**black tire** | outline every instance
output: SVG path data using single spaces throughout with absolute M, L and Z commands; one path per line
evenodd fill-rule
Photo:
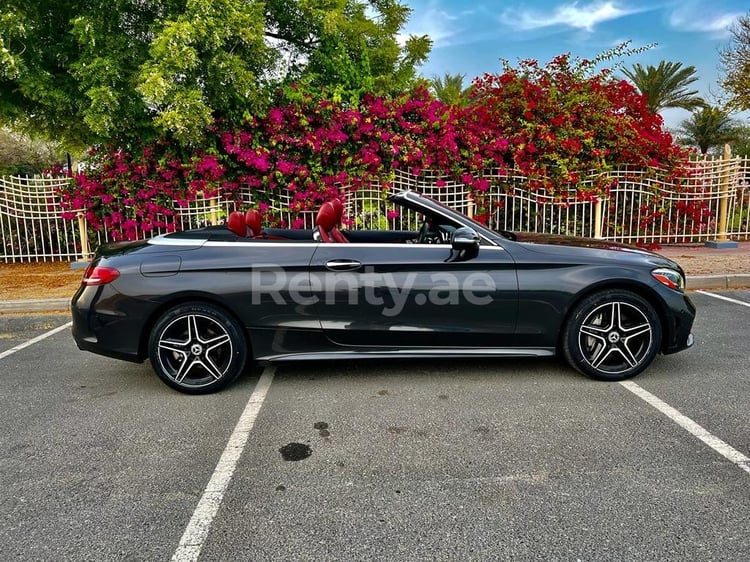
M 638 295 L 626 290 L 607 290 L 589 296 L 579 303 L 570 316 L 563 331 L 562 349 L 568 363 L 580 372 L 594 379 L 608 381 L 619 381 L 635 376 L 647 368 L 655 358 L 661 346 L 662 330 L 658 314 L 648 302 Z
M 248 346 L 243 330 L 234 318 L 219 308 L 205 303 L 183 303 L 169 310 L 161 316 L 152 329 L 149 340 L 149 354 L 152 366 L 161 380 L 174 389 L 189 394 L 202 394 L 214 392 L 226 387 L 237 379 L 244 369 L 248 354 Z

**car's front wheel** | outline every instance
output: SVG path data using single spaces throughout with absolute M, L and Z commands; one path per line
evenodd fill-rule
M 219 308 L 205 303 L 183 303 L 169 310 L 158 319 L 151 332 L 149 342 L 149 353 L 152 366 L 159 377 L 170 387 L 185 393 L 200 394 L 217 391 L 231 384 L 243 371 L 248 356 L 246 340 L 242 329 L 235 319 Z
M 619 381 L 637 375 L 649 366 L 659 351 L 662 333 L 659 317 L 651 304 L 637 294 L 622 290 L 609 290 L 594 294 L 584 299 L 573 311 L 564 329 L 562 345 L 565 357 L 572 366 L 589 377 L 600 380 Z

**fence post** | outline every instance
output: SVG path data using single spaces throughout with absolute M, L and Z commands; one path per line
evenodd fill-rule
M 602 199 L 597 196 L 595 200 L 594 209 L 594 239 L 602 239 Z
M 82 256 L 84 260 L 89 260 L 90 251 L 88 237 L 86 216 L 82 211 L 77 214 L 78 221 L 79 231 L 81 243 L 81 248 Z
M 738 247 L 738 243 L 728 239 L 727 234 L 728 205 L 729 201 L 730 184 L 732 175 L 732 169 L 731 162 L 732 158 L 731 149 L 729 144 L 725 144 L 722 162 L 722 173 L 719 184 L 719 210 L 717 240 L 713 241 L 707 241 L 705 245 L 709 247 L 725 249 Z
M 727 223 L 728 201 L 728 195 L 731 171 L 730 165 L 731 157 L 731 149 L 729 144 L 724 144 L 723 163 L 724 173 L 720 183 L 720 200 L 718 241 L 727 241 Z

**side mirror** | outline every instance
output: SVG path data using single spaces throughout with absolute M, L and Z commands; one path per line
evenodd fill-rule
M 478 255 L 480 243 L 480 238 L 476 231 L 469 227 L 460 227 L 454 231 L 451 240 L 452 249 L 462 255 L 462 259 L 470 259 Z

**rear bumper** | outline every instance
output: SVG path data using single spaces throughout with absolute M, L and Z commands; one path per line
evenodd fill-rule
M 141 343 L 141 335 L 144 323 L 117 309 L 119 293 L 107 287 L 82 287 L 71 300 L 72 334 L 78 349 L 101 355 L 131 362 L 142 362 L 145 358 Z

